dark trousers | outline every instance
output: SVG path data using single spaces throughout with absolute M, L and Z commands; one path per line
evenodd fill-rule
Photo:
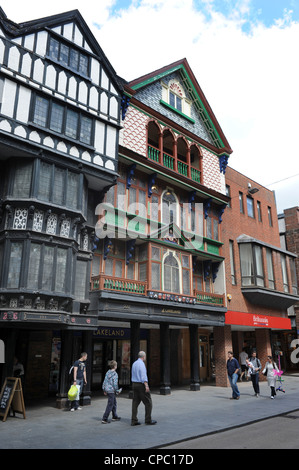
M 255 393 L 258 394 L 260 393 L 259 384 L 259 373 L 255 373 L 257 374 L 252 374 L 251 377 L 252 384 L 254 389 Z
M 117 411 L 116 413 L 117 405 L 116 397 L 115 393 L 107 393 L 108 399 L 107 405 L 103 416 L 103 420 L 107 420 L 110 413 L 111 411 L 112 413 L 112 417 L 115 418 L 117 417 Z
M 145 392 L 145 386 L 143 383 L 139 383 L 133 382 L 132 386 L 133 392 L 132 409 L 132 413 L 131 424 L 138 422 L 137 415 L 139 405 L 141 401 L 145 406 L 145 423 L 151 423 L 152 401 L 150 392 Z

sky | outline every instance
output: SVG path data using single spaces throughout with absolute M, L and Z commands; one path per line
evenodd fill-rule
M 271 190 L 275 191 L 278 213 L 289 207 L 299 206 L 299 152 L 296 139 L 299 134 L 299 64 L 298 55 L 299 33 L 299 0 L 108 0 L 62 1 L 40 2 L 29 0 L 0 0 L 0 5 L 10 20 L 19 23 L 75 9 L 79 10 L 111 63 L 117 74 L 129 81 L 183 58 L 187 59 L 233 151 L 228 161 L 231 167 Z

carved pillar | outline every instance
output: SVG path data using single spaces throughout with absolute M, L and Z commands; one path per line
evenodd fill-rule
M 190 345 L 190 390 L 195 391 L 200 390 L 199 363 L 199 356 L 198 333 L 198 325 L 189 325 Z
M 169 324 L 161 323 L 160 326 L 160 395 L 167 395 L 171 393 L 170 380 L 170 343 L 169 328 Z
M 62 409 L 68 405 L 68 400 L 67 393 L 71 384 L 70 379 L 69 371 L 72 364 L 73 335 L 72 330 L 61 331 L 61 355 L 60 359 L 59 382 L 59 389 L 56 395 L 56 407 Z

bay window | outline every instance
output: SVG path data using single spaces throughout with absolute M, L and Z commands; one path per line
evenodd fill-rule
M 242 286 L 252 286 L 250 285 L 264 286 L 264 274 L 262 254 L 262 250 L 261 246 L 255 244 L 247 243 L 241 243 L 239 247 L 240 251 L 241 274 L 242 280 Z

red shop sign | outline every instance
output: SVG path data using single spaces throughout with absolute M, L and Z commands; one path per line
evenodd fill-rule
M 269 316 L 257 314 L 244 313 L 242 312 L 227 311 L 225 315 L 225 324 L 230 325 L 252 326 L 257 327 L 265 328 L 282 329 L 291 329 L 291 322 L 289 318 L 281 317 Z

